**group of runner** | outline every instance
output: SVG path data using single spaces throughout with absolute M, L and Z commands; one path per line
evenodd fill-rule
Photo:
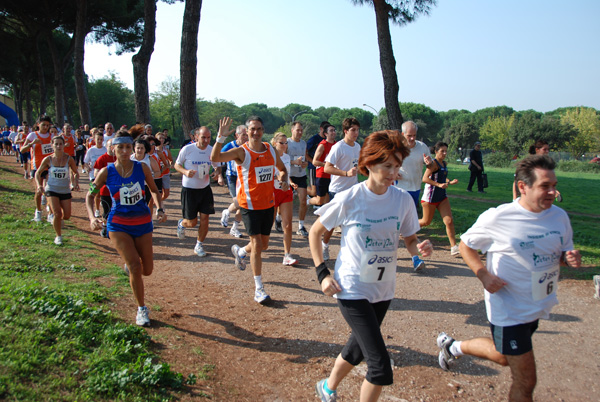
M 547 318 L 556 301 L 556 285 L 560 265 L 581 266 L 580 252 L 573 250 L 572 232 L 566 212 L 552 204 L 557 192 L 553 161 L 546 155 L 532 155 L 517 164 L 516 182 L 521 196 L 513 202 L 485 212 L 456 246 L 451 214 L 445 191 L 448 185 L 457 183 L 447 177 L 447 144 L 439 143 L 434 147 L 435 158 L 415 140 L 417 125 L 407 121 L 400 131 L 379 131 L 367 136 L 362 147 L 356 142 L 361 125 L 354 117 L 343 120 L 344 138 L 332 145 L 335 129 L 326 123 L 321 126 L 320 140 L 311 157 L 301 140 L 302 125 L 293 124 L 291 139 L 278 132 L 270 143 L 263 142 L 264 126 L 259 116 L 253 116 L 235 130 L 236 137 L 227 150 L 223 145 L 232 131 L 229 117 L 221 118 L 215 145 L 210 145 L 211 133 L 205 126 L 195 130 L 196 141 L 182 148 L 174 166 L 182 175 L 182 216 L 177 225 L 177 237 L 185 238 L 185 229 L 198 226 L 198 236 L 194 252 L 199 256 L 207 255 L 202 245 L 208 231 L 208 216 L 215 213 L 210 180 L 221 176 L 221 163 L 229 163 L 228 185 L 237 176 L 234 201 L 221 218 L 222 226 L 228 226 L 228 214 L 239 212 L 250 241 L 246 246 L 231 246 L 235 266 L 245 270 L 249 259 L 255 282 L 254 300 L 262 305 L 271 301 L 262 281 L 262 252 L 268 248 L 277 206 L 284 233 L 284 265 L 291 257 L 291 208 L 294 188 L 301 202 L 321 206 L 314 212 L 318 217 L 308 235 L 311 253 L 323 294 L 336 297 L 341 312 L 352 331 L 328 378 L 317 382 L 316 392 L 323 402 L 336 401 L 339 382 L 362 360 L 367 361 L 367 374 L 361 389 L 361 400 L 373 402 L 393 379 L 389 356 L 379 328 L 394 295 L 399 236 L 413 257 L 413 269 L 423 269 L 422 257 L 430 256 L 434 250 L 428 240 L 420 242 L 416 234 L 438 208 L 446 224 L 452 255 L 460 254 L 483 284 L 492 337 L 459 342 L 443 332 L 437 337 L 440 367 L 448 370 L 451 362 L 466 353 L 510 366 L 513 377 L 509 400 L 531 401 L 536 378 L 531 339 L 540 318 Z M 144 199 L 151 192 L 158 222 L 164 222 L 163 195 L 156 176 L 165 170 L 149 162 L 146 153 L 161 147 L 159 139 L 131 130 L 111 136 L 112 162 L 95 170 L 86 202 L 91 228 L 101 231 L 105 223 L 107 234 L 122 258 L 138 307 L 136 324 L 150 325 L 142 277 L 152 274 L 152 213 Z M 78 171 L 75 162 L 64 151 L 66 141 L 63 136 L 51 137 L 49 119 L 41 120 L 34 139 L 23 144 L 42 156 L 36 172 L 36 208 L 44 176 L 48 176 L 44 190 L 57 220 L 70 215 L 70 209 L 62 205 L 73 174 L 77 186 Z M 330 236 L 335 227 L 341 227 L 341 245 L 332 274 L 328 266 Z M 106 184 L 112 206 L 104 220 L 96 208 L 95 197 Z M 419 221 L 416 206 L 420 196 L 420 183 L 414 188 L 425 164 L 426 170 L 421 179 L 427 185 L 422 200 L 424 217 Z M 316 167 L 314 189 L 295 167 L 304 170 L 309 162 Z M 304 216 L 299 216 L 298 234 L 304 236 Z M 488 252 L 485 266 L 477 251 Z M 358 184 L 358 172 L 368 178 Z M 320 198 L 307 200 L 309 192 Z

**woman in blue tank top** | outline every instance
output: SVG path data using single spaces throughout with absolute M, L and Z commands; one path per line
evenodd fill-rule
M 127 131 L 118 131 L 112 143 L 117 160 L 101 170 L 90 187 L 86 200 L 87 208 L 91 226 L 93 230 L 100 230 L 102 226 L 102 218 L 94 218 L 94 196 L 105 184 L 110 192 L 112 200 L 112 207 L 107 220 L 107 226 L 109 237 L 119 254 L 125 262 L 124 269 L 130 280 L 131 287 L 138 306 L 136 324 L 142 326 L 150 326 L 148 310 L 144 302 L 144 285 L 142 277 L 151 275 L 153 268 L 152 234 L 153 226 L 150 211 L 144 200 L 144 189 L 146 183 L 158 207 L 157 218 L 160 223 L 166 221 L 166 215 L 163 209 L 162 199 L 154 182 L 150 168 L 146 165 L 130 159 L 133 148 L 133 140 Z
M 421 201 L 423 212 L 423 217 L 418 221 L 421 227 L 427 226 L 431 223 L 436 209 L 438 210 L 446 227 L 446 231 L 451 247 L 451 255 L 456 256 L 460 254 L 456 242 L 455 235 L 455 231 L 449 199 L 447 198 L 446 191 L 448 185 L 453 185 L 458 183 L 458 179 L 450 180 L 447 177 L 448 173 L 447 166 L 445 159 L 447 155 L 448 147 L 446 143 L 439 141 L 434 146 L 435 157 L 433 165 L 425 171 L 422 181 L 426 183 L 423 195 Z
M 69 219 L 71 215 L 71 175 L 69 169 L 73 174 L 74 179 L 73 186 L 74 190 L 79 190 L 79 175 L 77 171 L 77 167 L 74 159 L 64 152 L 65 139 L 61 136 L 55 136 L 51 141 L 54 153 L 44 158 L 35 176 L 37 187 L 36 191 L 46 195 L 51 211 L 48 216 L 48 222 L 52 223 L 56 235 L 54 243 L 59 246 L 63 244 L 62 235 L 62 222 Z M 47 179 L 45 188 L 43 185 L 42 172 L 48 171 Z

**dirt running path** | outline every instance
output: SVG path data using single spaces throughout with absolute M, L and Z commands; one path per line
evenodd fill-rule
M 297 267 L 282 267 L 282 235 L 273 231 L 269 250 L 264 253 L 263 277 L 266 289 L 275 301 L 271 307 L 263 307 L 253 301 L 253 282 L 250 270 L 237 271 L 229 250 L 234 243 L 243 244 L 219 224 L 220 212 L 230 201 L 226 188 L 214 186 L 217 214 L 210 219 L 210 231 L 204 246 L 209 255 L 201 259 L 194 254 L 195 236 L 190 229 L 186 240 L 176 238 L 176 223 L 181 215 L 179 197 L 180 175 L 172 175 L 172 193 L 166 204 L 169 221 L 156 227 L 154 236 L 155 272 L 146 282 L 147 305 L 151 308 L 152 327 L 147 329 L 159 352 L 173 368 L 186 374 L 200 372 L 204 364 L 216 365 L 208 381 L 199 381 L 181 400 L 200 399 L 203 392 L 216 401 L 316 401 L 314 383 L 327 375 L 349 334 L 349 330 L 334 301 L 320 293 L 311 261 L 307 241 L 294 234 L 292 251 L 301 261 Z M 435 255 L 427 260 L 427 270 L 415 275 L 409 267 L 409 256 L 402 248 L 399 253 L 396 294 L 382 328 L 394 366 L 394 384 L 384 390 L 380 401 L 505 401 L 510 381 L 509 370 L 475 358 L 465 357 L 456 362 L 451 372 L 442 372 L 437 363 L 436 335 L 443 330 L 458 339 L 489 335 L 481 285 L 461 259 L 450 257 L 446 244 L 436 247 Z M 560 303 L 554 310 L 550 320 L 541 322 L 540 329 L 533 338 L 538 364 L 538 383 L 535 394 L 535 401 L 599 401 L 600 388 L 600 302 L 592 298 L 593 286 L 590 281 L 562 280 L 559 292 Z M 338 390 L 341 401 L 357 401 L 366 366 L 361 365 L 351 373 Z M 75 194 L 73 223 L 81 230 L 89 232 L 81 193 Z M 135 308 L 132 298 L 128 295 L 117 302 L 116 310 L 128 321 L 133 321 Z M 93 233 L 92 239 L 108 258 L 120 263 L 108 241 Z M 18 168 L 11 158 L 2 157 L 2 167 Z M 338 253 L 339 237 L 333 237 L 332 258 Z

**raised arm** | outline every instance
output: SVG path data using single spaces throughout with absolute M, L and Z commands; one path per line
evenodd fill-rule
M 228 162 L 233 160 L 240 164 L 245 160 L 245 153 L 243 148 L 239 147 L 231 149 L 225 152 L 221 152 L 222 147 L 227 137 L 235 131 L 230 129 L 232 122 L 231 118 L 225 117 L 219 121 L 219 129 L 216 140 L 211 153 L 211 162 Z

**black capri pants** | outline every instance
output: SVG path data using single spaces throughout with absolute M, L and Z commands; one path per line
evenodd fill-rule
M 343 359 L 355 366 L 365 360 L 367 364 L 366 380 L 372 384 L 381 386 L 393 384 L 393 373 L 389 356 L 380 329 L 380 327 L 392 300 L 371 303 L 365 299 L 355 300 L 337 299 L 338 305 L 344 318 L 352 330 L 350 337 L 341 353 Z

